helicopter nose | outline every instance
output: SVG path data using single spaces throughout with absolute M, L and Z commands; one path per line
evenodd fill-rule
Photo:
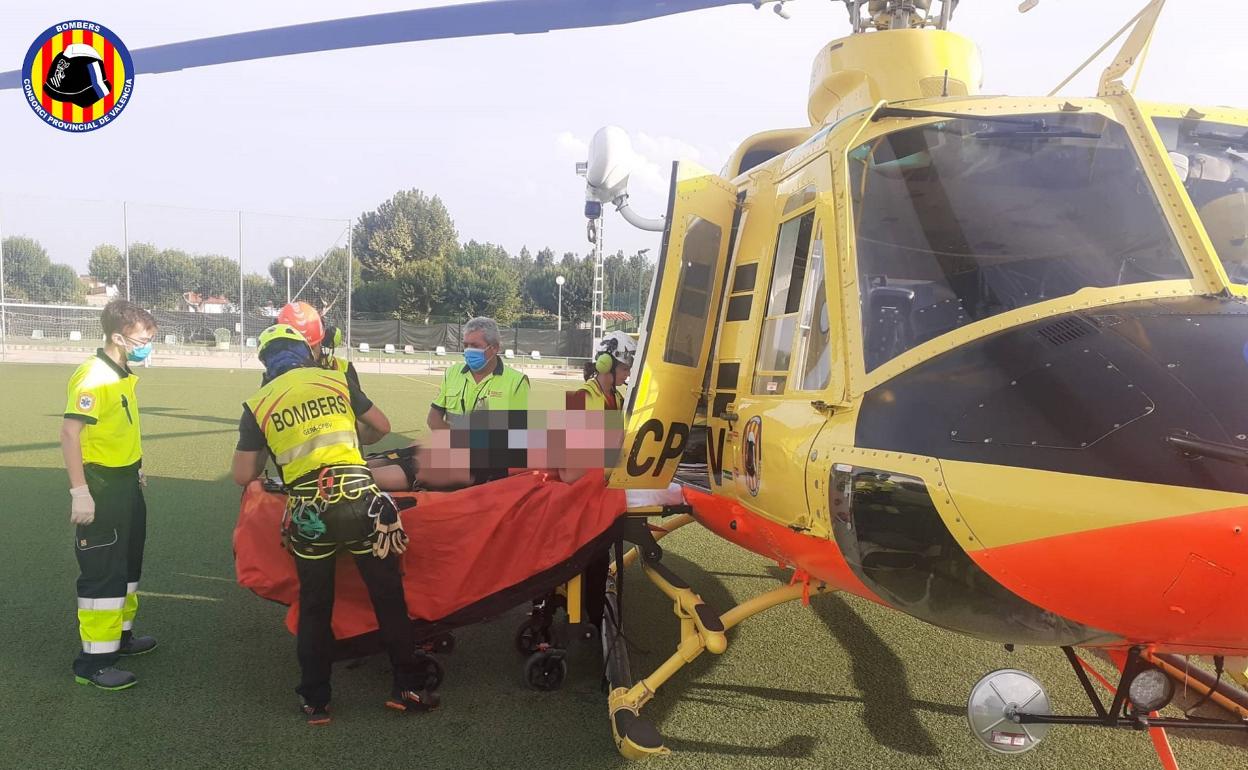
M 978 552 L 977 562 L 1021 595 L 1055 613 L 1119 636 L 1131 643 L 1152 644 L 1162 651 L 1196 654 L 1243 654 L 1248 647 L 1248 505 L 1198 512 L 1022 542 Z

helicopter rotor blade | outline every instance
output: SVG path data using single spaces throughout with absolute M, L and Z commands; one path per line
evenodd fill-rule
M 723 6 L 749 4 L 759 8 L 766 0 L 553 0 L 484 0 L 475 2 L 315 22 L 224 35 L 139 49 L 132 52 L 136 74 L 158 73 L 211 65 L 289 55 L 404 42 L 504 34 L 532 34 L 558 30 L 625 24 L 658 17 Z M 19 70 L 0 73 L 0 90 L 20 88 L 24 74 Z

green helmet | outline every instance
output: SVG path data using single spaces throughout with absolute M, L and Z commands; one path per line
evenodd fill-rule
M 307 345 L 306 339 L 292 326 L 288 324 L 276 324 L 264 330 L 259 336 L 259 342 L 258 355 L 263 356 L 267 347 L 273 342 L 279 340 L 289 340 Z

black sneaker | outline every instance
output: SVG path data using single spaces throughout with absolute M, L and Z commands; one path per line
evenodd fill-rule
M 119 652 L 120 655 L 127 656 L 141 655 L 151 651 L 157 647 L 157 640 L 151 636 L 136 636 L 130 634 L 124 636 Z
M 418 691 L 412 690 L 396 691 L 385 704 L 386 708 L 407 712 L 423 712 L 432 710 L 440 706 L 440 698 L 436 693 L 426 689 Z
M 313 706 L 305 703 L 301 708 L 302 713 L 305 715 L 307 724 L 313 726 L 322 726 L 330 724 L 331 718 L 328 705 Z
M 88 676 L 75 675 L 75 682 L 81 685 L 92 685 L 98 688 L 111 691 L 124 690 L 137 684 L 137 678 L 133 673 L 109 666 L 98 670 Z

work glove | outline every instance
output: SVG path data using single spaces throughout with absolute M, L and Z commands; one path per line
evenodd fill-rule
M 71 499 L 71 523 L 81 526 L 90 524 L 94 521 L 95 513 L 95 503 L 86 484 L 70 489 Z
M 146 488 L 147 484 L 146 477 L 143 471 L 140 469 L 138 472 L 138 477 L 139 483 L 141 487 Z
M 391 552 L 399 554 L 405 553 L 409 539 L 404 530 L 398 509 L 389 495 L 382 494 L 376 497 L 372 504 L 377 512 L 375 529 L 376 535 L 373 545 L 372 552 L 376 558 L 383 559 L 387 558 Z

